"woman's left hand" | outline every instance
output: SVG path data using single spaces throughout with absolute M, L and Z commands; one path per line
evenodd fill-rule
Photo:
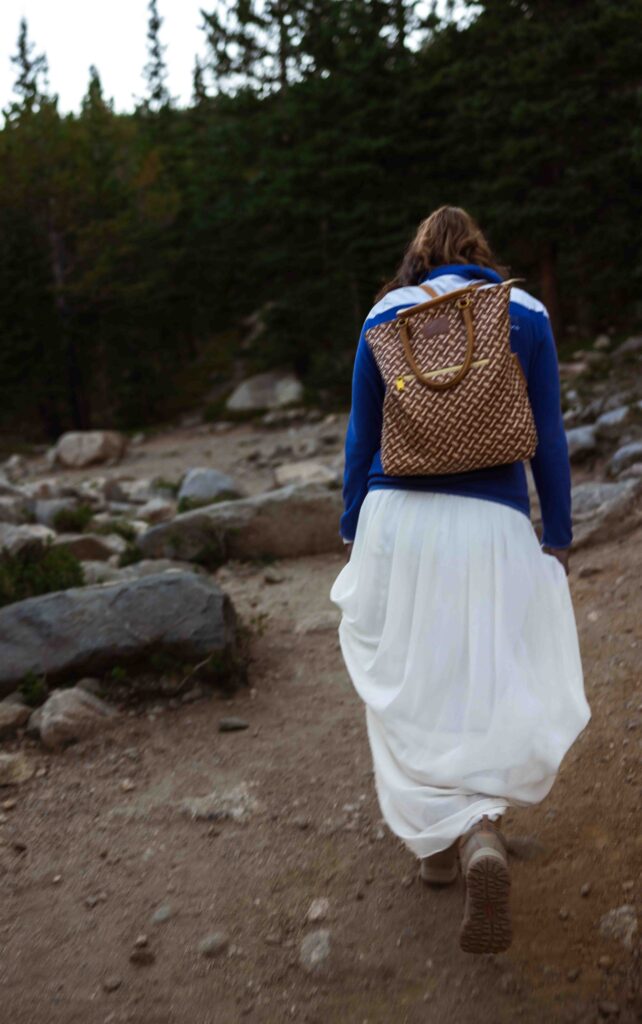
M 543 548 L 544 553 L 554 556 L 562 565 L 567 575 L 569 574 L 569 558 L 570 548 L 552 548 L 545 546 Z

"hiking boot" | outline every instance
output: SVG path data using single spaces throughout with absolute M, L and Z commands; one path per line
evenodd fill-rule
M 456 881 L 458 876 L 457 844 L 455 841 L 451 846 L 432 855 L 421 859 L 420 872 L 421 879 L 427 884 L 437 886 L 443 886 L 452 884 Z
M 459 839 L 459 851 L 462 874 L 466 891 L 464 914 L 459 940 L 462 951 L 478 954 L 502 952 L 509 948 L 512 936 L 510 912 L 510 878 L 508 865 L 506 841 L 496 824 L 485 816 Z

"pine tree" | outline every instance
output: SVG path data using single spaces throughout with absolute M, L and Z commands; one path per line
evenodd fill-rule
M 148 55 L 149 59 L 144 69 L 144 73 L 148 89 L 147 96 L 144 102 L 144 107 L 148 112 L 155 113 L 169 108 L 173 102 L 166 85 L 168 73 L 164 55 L 167 47 L 160 42 L 160 31 L 164 20 L 159 16 L 157 0 L 149 0 L 148 8 L 149 12 L 147 35 Z

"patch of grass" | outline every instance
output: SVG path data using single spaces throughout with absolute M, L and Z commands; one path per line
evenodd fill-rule
M 137 535 L 135 528 L 126 519 L 120 519 L 107 523 L 101 524 L 92 531 L 101 535 L 117 534 L 122 537 L 125 541 L 133 543 L 136 539 Z
M 161 476 L 153 479 L 153 490 L 166 493 L 173 497 L 176 497 L 180 488 L 180 484 L 169 480 Z
M 18 688 L 18 690 L 28 705 L 32 707 L 35 707 L 44 702 L 48 694 L 48 688 L 45 677 L 36 675 L 34 672 L 29 672 L 24 677 Z
M 28 548 L 15 555 L 9 554 L 6 550 L 0 551 L 0 607 L 35 596 L 83 585 L 84 575 L 80 561 L 66 548 L 49 546 L 42 548 Z
M 143 554 L 134 541 L 128 541 L 126 549 L 122 553 L 119 558 L 118 564 L 121 569 L 131 565 L 135 564 L 143 559 Z
M 65 533 L 83 533 L 91 522 L 93 516 L 93 512 L 90 505 L 82 504 L 76 507 L 60 509 L 53 517 L 53 526 L 58 532 Z

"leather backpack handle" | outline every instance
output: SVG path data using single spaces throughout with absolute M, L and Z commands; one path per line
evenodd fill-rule
M 460 382 L 469 370 L 473 361 L 474 347 L 474 327 L 473 323 L 470 297 L 462 296 L 457 301 L 457 307 L 461 310 L 467 333 L 467 346 L 463 364 L 458 372 L 453 377 L 446 381 L 437 381 L 423 373 L 416 361 L 412 352 L 406 319 L 400 319 L 399 324 L 401 339 L 405 357 L 409 365 L 419 380 L 431 389 L 437 391 L 447 390 Z
M 418 379 L 429 388 L 436 391 L 444 391 L 458 384 L 466 375 L 473 361 L 475 338 L 471 304 L 473 299 L 465 293 L 476 291 L 485 285 L 486 281 L 478 281 L 463 290 L 456 302 L 457 307 L 461 312 L 466 327 L 467 339 L 467 346 L 463 364 L 458 372 L 447 381 L 437 381 L 425 375 L 418 365 L 412 352 L 407 324 L 405 317 L 399 317 L 399 327 L 402 344 L 406 360 Z M 419 286 L 432 297 L 444 299 L 448 294 L 440 295 L 430 285 L 426 283 Z M 499 287 L 505 287 L 524 279 L 520 278 L 511 278 L 500 283 Z

